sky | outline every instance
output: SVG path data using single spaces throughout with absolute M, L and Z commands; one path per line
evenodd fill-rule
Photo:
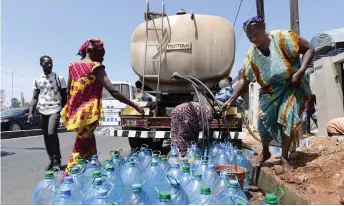
M 1 87 L 6 93 L 5 105 L 10 105 L 11 93 L 12 73 L 14 69 L 14 81 L 13 96 L 19 99 L 22 91 L 26 100 L 30 100 L 32 96 L 32 80 L 42 72 L 39 62 L 40 55 L 50 55 L 53 59 L 55 72 L 67 78 L 67 66 L 80 58 L 76 54 L 81 45 L 89 38 L 97 37 L 103 39 L 106 51 L 104 63 L 110 80 L 135 82 L 138 78 L 131 68 L 130 57 L 130 45 L 132 33 L 138 25 L 144 22 L 145 0 L 21 0 L 1 0 Z M 341 17 L 344 6 L 344 0 L 299 0 L 300 28 L 301 36 L 308 40 L 320 32 L 344 27 L 344 24 Z M 240 2 L 240 0 L 165 0 L 167 15 L 173 15 L 182 8 L 188 13 L 192 11 L 196 14 L 204 14 L 220 16 L 234 23 Z M 242 30 L 242 23 L 250 17 L 256 15 L 255 0 L 243 0 L 234 28 L 236 35 L 236 54 L 231 76 L 235 77 L 242 64 L 250 44 Z M 284 29 L 290 29 L 289 0 L 265 0 L 265 14 L 267 30 Z M 160 12 L 161 0 L 151 0 L 151 11 Z

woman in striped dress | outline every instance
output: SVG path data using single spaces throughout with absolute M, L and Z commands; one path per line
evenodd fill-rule
M 266 33 L 264 19 L 259 16 L 251 18 L 244 23 L 243 28 L 249 40 L 253 43 L 246 56 L 242 71 L 242 77 L 236 87 L 233 96 L 224 104 L 223 110 L 235 102 L 235 101 L 248 86 L 250 82 L 256 81 L 261 87 L 259 97 L 259 105 L 258 112 L 259 116 L 258 123 L 258 130 L 262 141 L 263 151 L 256 160 L 256 166 L 260 166 L 271 157 L 269 150 L 269 144 L 271 141 L 282 146 L 282 156 L 281 160 L 282 166 L 286 169 L 291 169 L 289 162 L 288 154 L 292 141 L 298 139 L 298 133 L 302 120 L 301 115 L 303 110 L 302 108 L 305 102 L 311 93 L 307 79 L 304 75 L 315 53 L 314 48 L 303 38 L 291 31 L 283 30 L 277 30 Z M 302 62 L 298 54 L 303 54 Z

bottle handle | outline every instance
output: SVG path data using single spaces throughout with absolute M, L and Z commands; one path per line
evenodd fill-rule
M 282 188 L 278 188 L 275 192 L 274 194 L 279 198 L 276 200 L 280 200 L 283 196 L 284 194 L 284 190 Z M 279 196 L 277 195 L 279 192 L 280 195 Z
M 140 149 L 143 149 L 147 150 L 148 149 L 148 145 L 146 144 L 142 144 Z
M 198 144 L 194 141 L 191 141 L 191 145 L 196 145 Z
M 58 189 L 59 191 L 60 188 L 56 185 L 54 185 L 52 189 L 52 192 L 59 195 Z
M 161 155 L 161 151 L 159 150 L 155 150 L 151 152 L 153 153 L 151 154 L 153 154 L 157 153 L 159 157 Z
M 177 179 L 172 176 L 168 175 L 167 176 L 167 177 L 170 183 L 173 184 L 171 180 L 171 177 L 175 182 L 175 184 L 179 184 L 178 183 Z
M 230 176 L 235 177 L 235 179 L 238 183 L 238 184 L 240 188 L 240 184 L 236 175 L 231 173 L 228 173 L 229 176 L 228 175 L 228 179 L 227 177 L 225 183 L 227 186 L 231 186 L 229 184 L 229 177 L 230 177 L 232 177 Z
M 208 156 L 203 156 L 201 157 L 201 161 L 204 160 L 208 160 L 208 162 L 211 158 L 211 157 L 207 155 Z

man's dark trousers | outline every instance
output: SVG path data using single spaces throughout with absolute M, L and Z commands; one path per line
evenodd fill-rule
M 51 161 L 52 162 L 56 162 L 61 163 L 61 160 L 60 145 L 57 130 L 59 126 L 60 116 L 60 112 L 59 112 L 48 115 L 45 115 L 41 114 L 42 126 L 42 128 L 46 150 Z

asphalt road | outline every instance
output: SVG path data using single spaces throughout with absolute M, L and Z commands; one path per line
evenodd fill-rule
M 4 140 L 1 140 L 1 204 L 12 205 L 12 204 L 19 205 L 24 205 L 31 204 L 31 197 L 33 189 L 38 182 L 44 177 L 44 169 L 48 163 L 49 159 L 46 153 L 42 136 L 30 136 L 32 137 L 27 137 Z M 97 136 L 97 148 L 100 153 L 99 157 L 101 161 L 110 157 L 109 152 L 115 149 L 124 149 L 123 154 L 126 156 L 130 149 L 127 138 L 121 138 L 106 136 Z M 74 141 L 74 133 L 59 133 L 60 141 L 60 145 L 62 157 L 62 165 L 66 164 L 73 147 Z

